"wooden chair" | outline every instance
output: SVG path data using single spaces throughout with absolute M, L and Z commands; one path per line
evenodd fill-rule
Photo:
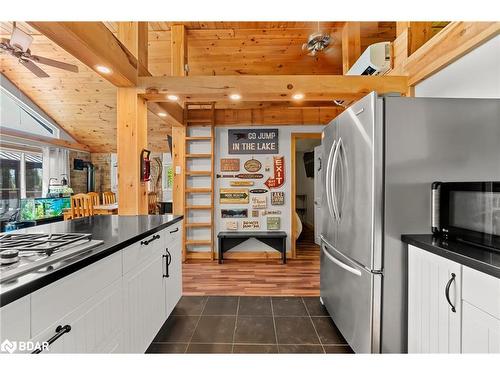
M 70 201 L 71 207 L 71 218 L 73 219 L 81 217 L 86 217 L 94 215 L 93 208 L 93 202 L 91 196 L 84 194 L 77 194 L 72 196 Z
M 153 192 L 149 192 L 148 195 L 148 213 L 151 214 L 156 214 L 157 212 L 158 202 L 157 193 Z
M 100 203 L 99 194 L 96 192 L 90 192 L 86 194 L 89 196 L 90 196 L 93 204 L 93 206 L 99 205 Z
M 103 195 L 103 204 L 111 204 L 116 203 L 116 196 L 114 192 L 109 191 L 107 192 L 103 192 L 102 197 Z

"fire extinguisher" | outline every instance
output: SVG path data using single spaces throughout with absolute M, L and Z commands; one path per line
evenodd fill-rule
M 140 177 L 142 182 L 145 182 L 150 181 L 151 177 L 150 165 L 150 161 L 149 157 L 151 152 L 148 150 L 144 149 L 141 151 L 140 162 Z

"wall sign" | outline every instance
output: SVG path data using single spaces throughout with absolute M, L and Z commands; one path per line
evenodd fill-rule
M 271 189 L 272 188 L 278 188 L 282 186 L 284 184 L 285 178 L 284 157 L 282 156 L 278 156 L 280 157 L 273 157 L 274 171 L 274 177 L 272 178 L 268 178 L 268 179 L 265 183 L 266 186 Z
M 249 179 L 259 179 L 263 178 L 263 174 L 259 174 L 255 173 L 256 174 L 246 173 L 243 173 L 239 174 L 230 174 L 232 175 L 224 174 L 216 174 L 216 177 L 219 178 L 230 178 Z
M 221 217 L 224 218 L 247 218 L 248 216 L 248 209 L 221 209 Z
M 279 217 L 267 217 L 267 230 L 279 230 L 281 227 L 281 218 Z
M 267 206 L 267 200 L 265 196 L 252 196 L 251 201 L 253 210 L 254 209 L 265 209 Z
M 262 167 L 262 166 L 261 162 L 255 159 L 250 159 L 244 163 L 244 168 L 249 172 L 258 172 Z
M 230 181 L 230 186 L 252 186 L 254 185 L 254 181 L 242 180 L 233 180 L 235 181 Z
M 260 224 L 258 220 L 246 220 L 242 222 L 242 228 L 245 229 L 251 229 L 255 230 L 256 229 L 260 229 Z
M 220 170 L 223 172 L 235 172 L 240 171 L 240 159 L 234 158 L 224 158 L 220 159 Z
M 284 205 L 284 192 L 282 191 L 273 191 L 275 192 L 271 192 L 271 205 Z
M 255 217 L 259 217 L 259 211 L 257 210 L 252 210 L 252 214 L 251 216 L 255 218 Z
M 262 216 L 273 215 L 280 215 L 281 213 L 281 211 L 279 210 L 266 210 L 262 212 Z
M 261 194 L 266 193 L 269 191 L 266 189 L 254 189 L 250 190 L 250 193 L 255 194 Z
M 278 128 L 274 129 L 228 129 L 228 154 L 278 154 Z
M 249 194 L 248 189 L 220 189 L 219 196 L 219 200 L 221 204 L 243 204 L 249 202 Z
M 238 222 L 236 221 L 227 221 L 226 220 L 225 225 L 226 230 L 237 230 L 238 228 Z

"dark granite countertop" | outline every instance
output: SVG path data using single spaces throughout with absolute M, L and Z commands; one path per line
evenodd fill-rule
M 101 215 L 42 225 L 19 230 L 14 232 L 21 233 L 92 233 L 92 239 L 105 241 L 104 243 L 92 249 L 85 253 L 54 264 L 42 272 L 38 271 L 23 275 L 16 279 L 0 283 L 0 307 L 31 293 L 47 285 L 97 261 L 177 222 L 182 220 L 183 216 L 171 215 L 154 215 L 132 216 Z
M 461 264 L 496 277 L 500 279 L 500 252 L 492 251 L 479 247 L 460 242 L 442 239 L 429 234 L 419 234 L 415 235 L 402 235 L 401 240 L 406 243 L 423 249 Z

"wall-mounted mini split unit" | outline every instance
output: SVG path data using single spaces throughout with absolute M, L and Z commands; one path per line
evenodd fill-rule
M 346 75 L 381 75 L 389 70 L 391 63 L 390 42 L 381 42 L 370 45 L 355 63 L 349 70 Z

